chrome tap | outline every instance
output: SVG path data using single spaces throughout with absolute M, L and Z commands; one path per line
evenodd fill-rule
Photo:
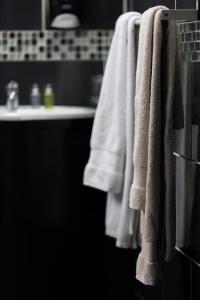
M 17 82 L 13 81 L 11 81 L 7 86 L 7 104 L 6 104 L 8 111 L 12 111 L 11 112 L 17 111 L 19 104 L 19 98 L 18 93 L 19 95 L 19 86 Z

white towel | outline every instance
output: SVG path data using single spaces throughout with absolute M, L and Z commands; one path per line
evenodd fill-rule
M 111 236 L 117 239 L 117 245 L 125 248 L 130 247 L 134 248 L 138 246 L 136 241 L 132 240 L 134 232 L 130 232 L 131 210 L 128 205 L 130 188 L 133 170 L 131 162 L 131 153 L 133 145 L 134 126 L 134 97 L 135 68 L 134 31 L 134 22 L 141 14 L 133 12 L 123 15 L 118 19 L 106 67 L 98 106 L 95 117 L 91 141 L 91 151 L 89 160 L 84 173 L 84 184 L 108 192 L 106 216 L 106 233 Z M 131 19 L 129 26 L 129 38 L 132 32 L 131 40 L 127 44 L 128 24 Z M 133 212 L 136 217 L 135 221 L 139 226 L 138 216 L 138 212 Z M 127 98 L 127 87 L 134 90 L 128 92 Z M 127 62 L 131 64 L 127 70 Z M 133 49 L 133 57 L 130 56 Z M 127 154 L 127 146 L 129 148 Z M 127 47 L 130 47 L 128 52 Z
M 130 195 L 130 191 L 133 180 L 133 167 L 132 160 L 134 144 L 135 107 L 134 103 L 135 92 L 136 74 L 137 52 L 136 38 L 136 34 L 139 30 L 139 28 L 136 29 L 135 22 L 141 18 L 137 16 L 133 16 L 135 17 L 131 17 L 128 23 L 127 42 L 127 97 L 126 104 L 127 108 L 126 115 L 126 153 L 124 185 L 123 189 L 121 213 L 119 221 L 118 233 L 117 238 L 117 246 L 122 247 L 126 247 L 137 248 L 139 245 L 139 236 L 140 212 L 130 209 L 129 203 Z

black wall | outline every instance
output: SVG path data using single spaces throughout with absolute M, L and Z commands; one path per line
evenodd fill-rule
M 129 0 L 130 8 L 130 9 L 135 10 L 142 12 L 150 7 L 158 5 L 164 5 L 168 7 L 169 8 L 174 9 L 175 7 L 175 0 L 142 0 L 144 1 L 136 0 Z M 191 9 L 196 7 L 195 5 L 196 1 L 194 0 L 177 0 L 177 8 L 182 9 L 187 9 L 187 8 Z

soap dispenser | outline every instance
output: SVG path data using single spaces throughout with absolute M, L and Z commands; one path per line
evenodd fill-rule
M 64 29 L 76 28 L 80 26 L 79 16 L 79 1 L 81 0 L 50 0 L 50 7 L 49 5 L 50 10 L 51 28 Z
M 30 100 L 32 107 L 36 108 L 40 107 L 41 103 L 41 95 L 40 91 L 39 86 L 36 82 L 35 85 L 34 83 L 31 90 L 31 94 L 30 96 L 31 102 Z
M 48 108 L 53 108 L 55 103 L 55 96 L 52 85 L 50 83 L 46 85 L 43 96 L 43 102 L 45 107 Z

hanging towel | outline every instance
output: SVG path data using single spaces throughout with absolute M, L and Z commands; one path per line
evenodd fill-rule
M 135 110 L 134 105 L 135 89 L 136 67 L 137 54 L 136 37 L 136 33 L 138 32 L 138 28 L 136 28 L 135 22 L 141 18 L 135 17 L 130 18 L 128 23 L 127 46 L 127 98 L 126 103 L 127 107 L 126 118 L 126 154 L 124 182 L 122 200 L 122 204 L 121 213 L 120 217 L 116 244 L 117 246 L 126 248 L 128 247 L 135 248 L 139 247 L 140 236 L 139 235 L 140 230 L 139 226 L 140 222 L 140 215 L 139 211 L 134 211 L 130 208 L 129 204 L 130 194 L 131 185 L 133 180 L 133 167 L 132 160 L 134 144 L 134 132 L 135 116 L 134 112 Z
M 106 215 L 106 234 L 116 239 L 117 246 L 126 248 L 130 247 L 134 248 L 138 247 L 138 243 L 134 238 L 138 233 L 134 234 L 134 230 L 130 231 L 130 222 L 133 217 L 134 229 L 138 231 L 139 223 L 139 216 L 138 212 L 132 212 L 129 206 L 129 195 L 133 171 L 133 166 L 131 166 L 131 158 L 130 154 L 133 150 L 133 140 L 134 130 L 132 122 L 134 119 L 134 107 L 135 59 L 134 28 L 135 22 L 141 14 L 134 12 L 123 14 L 117 21 L 114 35 L 107 62 L 99 101 L 96 113 L 92 132 L 90 157 L 84 173 L 84 184 L 104 191 L 108 192 Z M 127 94 L 127 88 L 134 89 Z M 131 64 L 127 70 L 127 62 Z M 128 35 L 132 34 L 130 42 Z M 126 126 L 130 126 L 129 131 Z M 132 57 L 130 52 L 133 50 Z
M 136 112 L 135 135 L 134 156 L 133 154 L 134 168 L 134 178 L 131 190 L 130 205 L 133 209 L 141 210 L 142 248 L 137 263 L 136 278 L 143 283 L 147 285 L 154 285 L 160 277 L 160 269 L 158 247 L 159 236 L 160 204 L 160 157 L 161 135 L 161 53 L 162 37 L 161 10 L 167 8 L 163 6 L 157 6 L 146 11 L 142 16 L 139 43 L 139 47 L 138 66 L 136 82 L 136 95 L 135 100 Z M 143 50 L 143 54 L 139 53 Z
M 177 37 L 176 26 L 175 22 L 171 21 L 168 25 L 168 29 L 166 59 L 166 84 L 167 88 L 166 101 L 165 132 L 164 137 L 164 150 L 165 182 L 166 186 L 165 199 L 165 231 L 166 239 L 165 260 L 168 261 L 173 257 L 176 243 L 176 189 L 175 182 L 176 184 L 175 175 L 175 159 L 173 155 L 174 147 L 174 134 L 173 129 L 179 127 L 179 128 L 183 126 L 184 120 L 183 113 L 183 109 L 181 103 L 181 99 L 183 98 L 181 84 L 181 79 L 180 61 L 178 47 Z M 178 115 L 174 121 L 174 114 Z M 178 101 L 179 105 L 177 110 L 176 106 Z

